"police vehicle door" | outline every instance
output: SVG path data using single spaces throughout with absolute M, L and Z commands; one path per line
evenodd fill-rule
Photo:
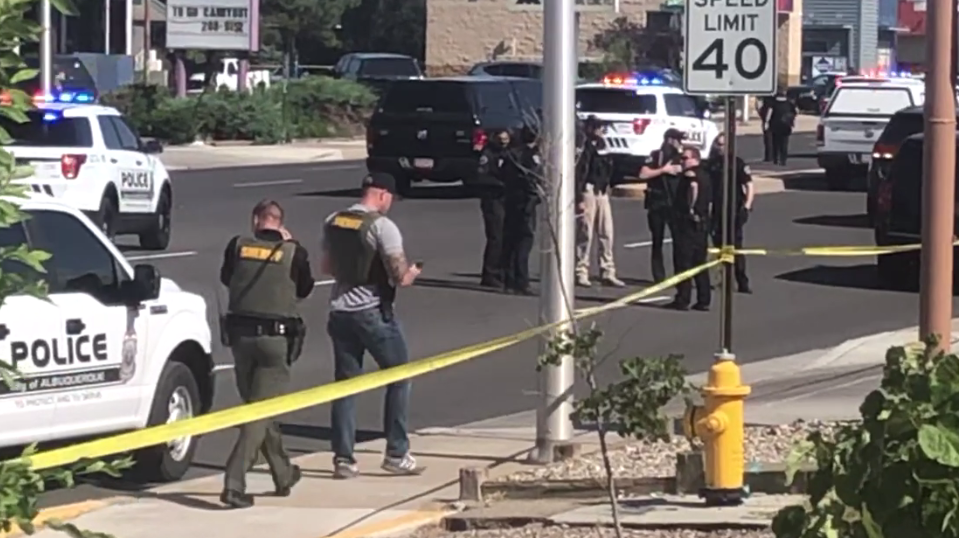
M 145 213 L 152 212 L 152 203 L 154 196 L 154 189 L 151 157 L 141 151 L 140 139 L 120 116 L 99 116 L 98 120 L 107 146 L 110 150 L 111 161 L 116 160 L 115 166 L 118 172 L 116 183 L 119 194 L 119 212 L 124 213 Z
M 54 254 L 46 265 L 50 275 L 49 298 L 60 310 L 63 321 L 63 335 L 57 345 L 58 352 L 44 367 L 58 396 L 52 427 L 59 437 L 80 436 L 136 426 L 144 380 L 143 349 L 138 343 L 147 341 L 146 327 L 150 309 L 124 306 L 121 293 L 121 283 L 132 278 L 118 262 L 116 251 L 104 244 L 87 223 L 68 213 L 51 211 L 34 211 L 26 225 L 34 247 Z
M 63 333 L 63 322 L 59 307 L 46 301 L 23 295 L 7 297 L 0 311 L 0 361 L 18 372 L 12 387 L 0 380 L 0 416 L 3 424 L 0 428 L 0 447 L 16 446 L 53 439 L 52 425 L 56 404 L 56 393 L 38 388 L 49 359 L 47 342 L 57 340 Z M 0 228 L 0 247 L 11 247 L 27 243 L 23 225 L 17 224 L 7 228 Z M 27 276 L 37 276 L 24 265 L 13 263 L 3 263 L 2 271 Z

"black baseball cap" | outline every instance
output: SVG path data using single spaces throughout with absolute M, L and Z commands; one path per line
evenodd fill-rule
M 676 140 L 681 141 L 686 139 L 686 133 L 678 129 L 674 128 L 669 128 L 664 134 L 664 140 Z
M 396 183 L 394 177 L 390 174 L 382 172 L 372 172 L 363 178 L 362 184 L 362 188 L 377 188 L 385 190 L 395 195 L 397 191 Z

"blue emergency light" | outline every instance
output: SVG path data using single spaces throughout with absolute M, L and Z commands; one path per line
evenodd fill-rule
M 65 90 L 61 91 L 55 91 L 48 95 L 39 94 L 34 96 L 34 103 L 52 103 L 75 104 L 89 104 L 94 103 L 95 99 L 92 93 L 80 91 L 70 91 Z
M 657 76 L 644 76 L 639 73 L 633 73 L 631 74 L 614 74 L 606 75 L 602 80 L 603 84 L 617 86 L 638 86 L 663 85 L 663 80 Z

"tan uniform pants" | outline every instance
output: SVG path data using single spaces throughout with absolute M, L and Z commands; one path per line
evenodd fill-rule
M 599 249 L 598 253 L 601 278 L 615 277 L 616 273 L 613 255 L 614 236 L 613 231 L 613 218 L 608 193 L 594 193 L 592 185 L 587 185 L 583 198 L 583 211 L 578 215 L 577 222 L 576 272 L 577 278 L 588 278 L 590 265 L 590 253 L 594 235 L 598 240 Z

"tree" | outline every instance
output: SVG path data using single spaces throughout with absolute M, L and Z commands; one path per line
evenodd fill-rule
M 358 4 L 360 0 L 327 0 L 320 2 L 313 0 L 264 0 L 261 6 L 261 32 L 264 48 L 273 48 L 284 54 L 296 55 L 302 50 L 301 63 L 310 63 L 324 52 L 338 48 L 340 43 L 338 34 L 344 12 Z
M 677 70 L 681 67 L 681 54 L 683 45 L 682 34 L 678 27 L 659 29 L 641 25 L 622 16 L 612 22 L 609 27 L 595 35 L 590 45 L 605 52 L 605 61 L 610 68 L 628 70 L 646 65 Z
M 360 4 L 346 11 L 343 17 L 343 29 L 342 40 L 347 50 L 362 51 L 391 52 L 403 54 L 422 59 L 425 55 L 426 19 L 426 0 L 361 0 Z

